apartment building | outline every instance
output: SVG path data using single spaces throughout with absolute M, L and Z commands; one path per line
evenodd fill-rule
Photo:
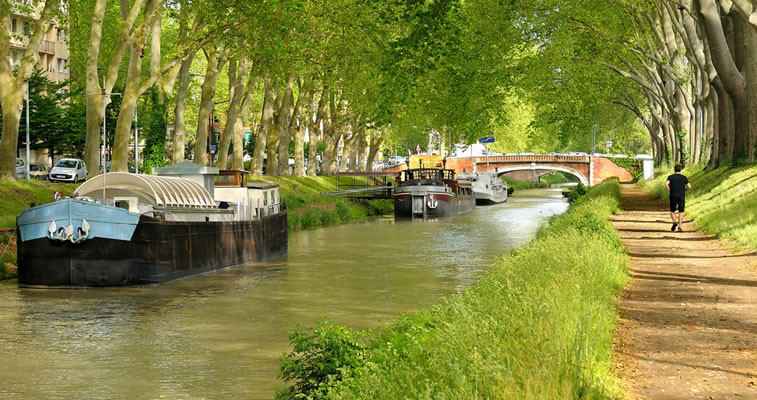
M 67 33 L 63 26 L 53 25 L 43 38 L 39 50 L 39 67 L 47 72 L 48 79 L 55 81 L 60 81 L 70 78 L 68 61 L 69 57 Z M 33 11 L 28 12 L 17 6 L 11 17 L 9 30 L 11 38 L 11 63 L 13 67 L 18 65 L 27 46 L 33 27 L 33 22 L 38 16 L 38 12 Z M 25 3 L 29 4 L 29 0 L 18 0 L 19 3 Z

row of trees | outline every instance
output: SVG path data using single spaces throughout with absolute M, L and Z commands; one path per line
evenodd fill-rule
M 562 127 L 571 122 L 583 123 L 582 131 L 614 114 L 617 125 L 632 115 L 645 128 L 657 162 L 706 164 L 712 166 L 754 161 L 757 144 L 757 17 L 752 0 L 642 0 L 563 2 L 546 0 L 542 2 L 545 10 L 553 10 L 533 17 L 535 31 L 544 36 L 545 45 L 539 49 L 544 74 L 534 84 L 543 95 L 535 101 L 540 107 L 542 119 L 550 119 Z M 569 127 L 562 132 L 577 132 Z
M 517 9 L 495 1 L 367 2 L 356 0 L 296 0 L 273 2 L 228 2 L 220 0 L 103 0 L 36 0 L 29 6 L 10 0 L 0 0 L 0 18 L 8 28 L 10 15 L 27 6 L 27 13 L 37 13 L 25 55 L 14 71 L 8 61 L 9 33 L 0 29 L 0 76 L 4 133 L 0 147 L 0 174 L 12 175 L 23 92 L 34 70 L 41 36 L 54 24 L 63 24 L 70 29 L 72 88 L 86 112 L 85 158 L 93 174 L 99 170 L 103 119 L 112 102 L 117 99 L 117 115 L 112 153 L 112 170 L 125 171 L 128 167 L 131 134 L 139 99 L 152 90 L 157 92 L 173 129 L 165 153 L 169 162 L 185 160 L 187 143 L 192 142 L 191 153 L 195 163 L 207 164 L 214 119 L 220 120 L 217 165 L 222 168 L 242 167 L 244 126 L 252 127 L 255 145 L 252 168 L 255 173 L 287 174 L 290 154 L 294 155 L 296 175 L 315 174 L 315 157 L 319 150 L 325 172 L 335 172 L 338 157 L 357 169 L 371 164 L 380 148 L 390 139 L 406 148 L 425 141 L 425 134 L 432 128 L 442 132 L 447 143 L 478 136 L 490 128 L 493 115 L 501 113 L 501 96 L 510 81 L 513 60 L 522 42 L 512 22 Z M 501 12 L 494 18 L 487 11 L 494 6 Z M 202 87 L 195 91 L 195 78 L 199 78 Z
M 640 0 L 567 2 L 559 0 L 439 0 L 429 1 L 291 0 L 271 2 L 230 2 L 222 0 L 41 0 L 26 2 L 0 0 L 0 18 L 7 27 L 11 13 L 25 7 L 37 15 L 22 61 L 14 70 L 8 61 L 10 32 L 0 29 L 0 93 L 4 132 L 0 142 L 0 175 L 12 174 L 25 84 L 32 78 L 41 36 L 54 23 L 70 27 L 72 81 L 68 88 L 86 113 L 84 155 L 93 172 L 99 170 L 102 122 L 109 111 L 116 114 L 112 159 L 114 171 L 127 170 L 135 109 L 149 106 L 153 131 L 172 125 L 169 137 L 151 134 L 149 157 L 156 163 L 191 159 L 203 165 L 209 162 L 208 144 L 218 121 L 217 165 L 222 168 L 241 168 L 245 152 L 251 153 L 254 173 L 287 174 L 289 157 L 294 158 L 296 175 L 314 174 L 318 154 L 327 173 L 336 171 L 338 159 L 356 169 L 371 164 L 380 148 L 408 149 L 425 142 L 428 131 L 437 130 L 448 145 L 492 133 L 504 139 L 499 149 L 588 150 L 593 142 L 612 138 L 620 151 L 643 151 L 649 147 L 659 162 L 690 162 L 717 165 L 754 159 L 757 146 L 757 44 L 755 10 L 750 1 L 696 0 Z M 243 147 L 245 127 L 251 127 L 255 149 Z

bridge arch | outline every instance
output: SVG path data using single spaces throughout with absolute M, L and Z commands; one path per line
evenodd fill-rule
M 497 175 L 500 176 L 511 172 L 520 171 L 551 171 L 562 172 L 573 176 L 577 178 L 582 185 L 589 187 L 589 178 L 579 171 L 575 169 L 563 166 L 546 164 L 535 164 L 514 165 L 510 166 L 498 167 L 496 170 Z

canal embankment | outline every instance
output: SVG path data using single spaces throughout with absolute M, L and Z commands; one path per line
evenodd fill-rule
M 281 373 L 291 386 L 277 398 L 381 399 L 412 398 L 590 399 L 615 398 L 621 390 L 613 374 L 612 346 L 617 314 L 616 301 L 627 279 L 627 257 L 608 217 L 618 209 L 619 184 L 608 182 L 594 188 L 575 203 L 568 212 L 551 220 L 529 244 L 497 260 L 480 281 L 460 294 L 447 297 L 436 306 L 404 316 L 388 327 L 369 331 L 356 331 L 340 325 L 324 324 L 313 330 L 302 330 L 291 334 L 292 351 L 282 360 Z
M 70 194 L 76 186 L 68 184 L 57 184 L 44 181 L 33 181 L 0 179 L 0 280 L 15 277 L 16 249 L 15 226 L 16 217 L 25 209 L 34 204 L 40 204 L 52 201 L 56 191 L 66 194 Z
M 251 178 L 275 183 L 280 185 L 282 200 L 286 205 L 288 213 L 288 222 L 290 232 L 306 229 L 363 221 L 380 216 L 393 213 L 393 204 L 391 200 L 354 201 L 324 194 L 337 191 L 337 177 L 330 176 L 308 177 L 275 176 L 261 176 Z

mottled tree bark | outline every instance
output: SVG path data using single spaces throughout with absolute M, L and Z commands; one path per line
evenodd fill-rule
M 257 134 L 254 161 L 254 166 L 253 170 L 255 175 L 263 175 L 266 162 L 267 144 L 274 116 L 274 104 L 272 82 L 267 76 L 264 80 L 264 95 L 262 112 L 260 124 Z
M 290 123 L 294 113 L 293 106 L 293 89 L 294 77 L 289 75 L 279 108 L 277 125 L 278 137 L 278 174 L 285 176 L 290 175 L 289 164 L 289 147 L 292 137 L 292 131 Z
M 207 64 L 205 75 L 205 79 L 202 85 L 200 105 L 198 114 L 196 139 L 194 149 L 194 163 L 202 165 L 208 165 L 209 161 L 208 153 L 207 149 L 211 125 L 210 119 L 213 108 L 213 103 L 217 81 L 219 75 L 226 61 L 223 50 L 211 46 L 206 52 Z
M 185 141 L 186 133 L 185 118 L 186 102 L 188 97 L 191 80 L 191 66 L 194 60 L 195 54 L 193 51 L 182 63 L 178 77 L 179 83 L 174 100 L 175 104 L 174 111 L 174 130 L 172 139 L 171 160 L 174 164 L 182 161 L 186 159 L 185 150 Z
M 10 62 L 10 36 L 6 27 L 11 27 L 9 4 L 0 3 L 0 56 L 0 103 L 3 121 L 0 142 L 0 177 L 15 179 L 15 166 L 19 126 L 23 104 L 24 94 L 27 88 L 27 84 L 39 59 L 38 51 L 44 35 L 49 29 L 53 14 L 58 6 L 58 0 L 46 0 L 39 19 L 33 21 L 32 33 L 17 70 L 14 72 Z

